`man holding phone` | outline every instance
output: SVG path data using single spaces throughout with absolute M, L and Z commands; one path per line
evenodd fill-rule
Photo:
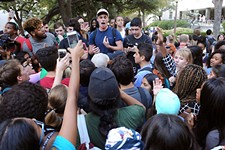
M 122 39 L 121 35 L 118 30 L 114 29 L 113 28 L 108 26 L 109 16 L 109 14 L 107 10 L 105 9 L 99 9 L 97 13 L 97 20 L 99 24 L 99 28 L 96 29 L 96 31 L 92 32 L 90 36 L 89 43 L 89 54 L 92 55 L 93 55 L 100 52 L 109 55 L 118 51 L 118 52 L 122 52 L 123 48 L 123 42 L 122 44 L 123 39 Z

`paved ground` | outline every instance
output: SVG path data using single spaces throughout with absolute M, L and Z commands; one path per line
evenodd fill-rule
M 203 31 L 203 32 L 209 29 L 213 30 L 213 23 L 210 24 L 206 23 L 197 23 L 199 24 L 195 24 L 192 28 L 195 28 L 200 27 L 201 31 Z M 223 32 L 224 32 L 222 25 L 220 27 L 220 31 Z

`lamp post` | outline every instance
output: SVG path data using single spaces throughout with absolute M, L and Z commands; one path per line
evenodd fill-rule
M 176 31 L 177 21 L 177 10 L 178 4 L 178 0 L 174 1 L 176 2 L 175 8 L 175 12 L 174 23 L 174 37 L 176 35 Z

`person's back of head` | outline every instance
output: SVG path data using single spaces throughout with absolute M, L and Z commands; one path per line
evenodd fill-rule
M 64 85 L 58 85 L 51 89 L 48 95 L 48 106 L 49 108 L 46 114 L 45 119 L 45 123 L 48 125 L 57 129 L 60 129 L 62 121 L 62 117 L 64 113 L 67 97 L 68 90 L 66 86 Z
M 214 72 L 215 77 L 224 77 L 225 79 L 225 64 L 219 64 L 212 67 L 213 74 Z
M 109 131 L 113 128 L 117 127 L 117 125 L 115 121 L 115 117 L 120 99 L 120 93 L 118 84 L 114 75 L 112 71 L 105 67 L 101 67 L 103 68 L 98 68 L 93 71 L 90 78 L 90 81 L 88 89 L 88 95 L 89 99 L 90 107 L 95 114 L 99 116 L 100 116 L 99 132 L 105 137 L 106 137 Z
M 163 53 L 159 52 L 155 55 L 154 63 L 155 69 L 157 69 L 162 77 L 170 79 L 168 78 L 172 76 L 166 67 L 164 63 L 162 54 Z
M 83 86 L 88 87 L 90 79 L 91 74 L 95 69 L 96 68 L 95 65 L 90 61 L 92 60 L 86 59 L 84 61 L 83 59 L 80 63 L 80 84 Z
M 119 56 L 115 58 L 114 58 L 111 63 L 109 67 L 115 75 L 117 80 L 119 84 L 126 85 L 130 84 L 133 80 L 134 79 L 133 66 L 132 62 L 124 56 Z
M 221 77 L 217 77 L 219 78 L 212 78 L 208 80 L 202 85 L 200 97 L 200 105 L 201 107 L 198 115 L 196 127 L 195 128 L 197 140 L 199 142 L 200 146 L 204 146 L 205 144 L 206 137 L 209 132 L 213 130 L 218 130 L 218 141 L 220 137 L 223 137 L 219 140 L 224 140 L 224 135 L 225 120 L 222 118 L 225 118 L 225 108 L 224 110 L 225 104 L 224 98 L 225 94 L 225 79 Z
M 5 93 L 2 97 L 0 105 L 0 121 L 16 117 L 21 117 L 34 118 L 38 120 L 43 121 L 45 115 L 46 109 L 47 111 L 48 96 L 46 90 L 41 87 L 41 86 L 27 82 L 23 82 L 22 84 L 16 85 L 11 89 Z
M 189 38 L 187 34 L 183 34 L 179 36 L 181 37 L 179 39 L 180 43 L 187 43 L 189 40 Z
M 158 114 L 149 119 L 145 124 L 141 132 L 142 138 L 145 144 L 145 148 L 143 149 L 156 150 L 167 150 L 165 149 L 172 150 L 196 150 L 197 146 L 195 138 L 193 134 L 189 128 L 179 117 L 174 115 Z
M 136 17 L 137 18 L 133 18 L 131 21 L 130 27 L 131 25 L 131 27 L 134 26 L 142 28 L 142 22 L 140 18 Z
M 39 141 L 37 133 L 38 132 L 34 130 L 36 129 L 24 119 L 22 118 L 16 118 L 14 119 L 10 119 L 6 120 L 0 124 L 0 149 L 2 150 L 11 149 L 18 149 L 29 150 L 31 149 L 35 150 L 39 150 Z
M 102 53 L 98 53 L 94 55 L 91 60 L 95 65 L 97 68 L 102 67 L 107 67 L 109 60 L 110 60 L 108 55 Z
M 192 54 L 193 62 L 193 64 L 200 65 L 198 66 L 203 66 L 202 57 L 203 52 L 201 48 L 198 46 L 188 46 L 188 49 L 190 49 Z
M 176 83 L 174 89 L 173 89 L 175 94 L 176 93 L 180 99 L 182 104 L 186 102 L 188 100 L 195 101 L 196 97 L 196 90 L 202 86 L 203 82 L 207 80 L 207 75 L 204 69 L 200 66 L 192 64 L 190 64 L 181 70 L 176 80 Z
M 212 30 L 210 29 L 209 28 L 206 32 L 206 34 L 207 36 L 212 34 Z
M 169 114 L 178 115 L 180 108 L 180 100 L 177 95 L 167 88 L 164 88 L 160 90 L 156 96 L 155 105 L 157 113 L 158 114 Z
M 225 40 L 221 40 L 223 41 L 219 41 L 215 44 L 214 51 L 216 51 L 220 49 L 225 49 Z
M 45 70 L 50 71 L 55 71 L 57 62 L 58 55 L 58 51 L 57 47 L 53 46 L 49 46 L 51 47 L 47 47 L 39 49 L 36 54 L 38 60 L 41 65 Z
M 9 60 L 5 62 L 0 68 L 0 83 L 2 87 L 8 86 L 12 86 L 16 84 L 18 84 L 18 76 L 21 76 L 21 67 L 20 67 L 21 65 L 18 60 Z
M 146 62 L 150 61 L 150 60 L 152 56 L 153 49 L 151 45 L 146 43 L 142 43 L 138 44 L 137 48 L 138 48 L 140 56 L 144 56 L 145 57 L 145 61 L 148 61 Z

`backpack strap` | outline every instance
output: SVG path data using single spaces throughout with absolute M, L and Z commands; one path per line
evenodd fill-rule
M 147 102 L 147 98 L 143 88 L 141 87 L 137 87 L 141 97 L 141 101 L 145 107 L 149 106 L 148 105 Z M 145 108 L 147 109 L 149 108 L 147 108 Z
M 25 40 L 26 43 L 29 50 L 33 53 L 32 45 L 30 39 L 29 38 Z
M 95 39 L 97 34 L 97 30 L 99 29 L 97 29 L 93 31 L 94 39 L 94 43 L 92 44 L 96 45 Z
M 139 70 L 141 71 L 138 72 L 143 71 L 150 71 L 152 74 L 152 68 L 150 67 L 145 67 Z
M 116 29 L 114 28 L 112 28 L 112 33 L 114 40 L 114 47 L 116 44 Z
M 89 149 L 90 138 L 89 137 L 86 124 L 85 118 L 83 114 L 79 114 L 77 118 L 78 128 L 80 139 L 81 144 L 85 143 L 87 149 Z

